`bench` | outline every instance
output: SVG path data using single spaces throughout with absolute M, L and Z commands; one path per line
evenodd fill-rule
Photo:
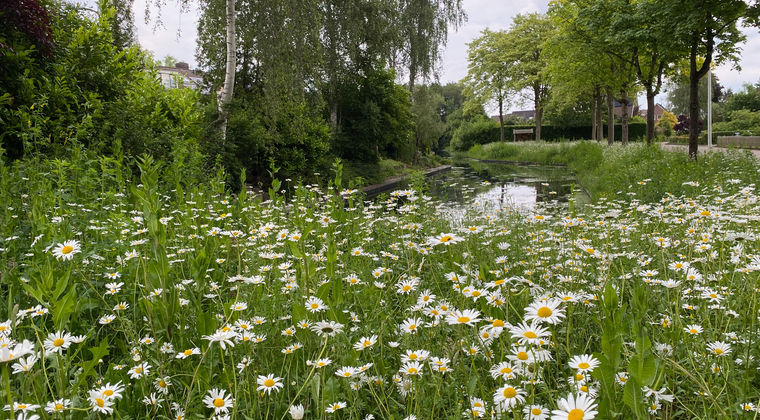
M 533 140 L 533 129 L 514 129 L 513 132 L 514 142 L 520 141 L 529 141 Z

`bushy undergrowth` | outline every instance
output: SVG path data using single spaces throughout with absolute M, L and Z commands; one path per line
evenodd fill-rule
M 224 174 L 194 186 L 182 183 L 181 170 L 143 158 L 136 178 L 117 161 L 76 155 L 67 160 L 0 162 L 0 302 L 0 366 L 3 376 L 0 393 L 10 416 L 44 415 L 50 418 L 303 418 L 496 418 L 610 419 L 750 418 L 760 403 L 757 344 L 758 276 L 760 269 L 760 202 L 753 186 L 743 181 L 750 166 L 743 156 L 706 156 L 699 172 L 679 158 L 650 149 L 613 149 L 602 152 L 612 160 L 600 164 L 590 150 L 570 160 L 596 166 L 597 171 L 620 169 L 622 161 L 632 164 L 630 172 L 606 175 L 621 194 L 602 197 L 581 214 L 551 201 L 526 214 L 510 208 L 484 208 L 475 195 L 463 221 L 454 225 L 438 210 L 443 207 L 417 190 L 396 191 L 381 203 L 363 202 L 355 190 L 345 189 L 338 174 L 329 189 L 301 185 L 287 201 L 275 181 L 269 202 L 224 193 Z M 649 202 L 648 187 L 663 181 L 677 193 Z M 666 181 L 693 176 L 687 184 Z

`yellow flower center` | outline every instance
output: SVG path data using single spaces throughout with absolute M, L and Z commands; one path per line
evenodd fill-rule
M 531 331 L 528 331 L 523 334 L 526 338 L 533 339 L 537 338 L 537 334 Z
M 582 369 L 584 370 L 589 368 L 591 366 L 588 363 L 584 362 L 583 362 L 578 365 L 579 370 L 580 369 Z
M 576 408 L 575 408 L 568 413 L 568 420 L 583 420 L 585 414 L 583 410 Z
M 465 316 L 461 316 L 457 318 L 458 323 L 466 323 L 470 322 L 470 318 Z
M 96 398 L 96 400 L 95 401 L 98 407 L 104 407 L 105 405 L 105 404 L 104 400 L 100 398 Z
M 54 407 L 55 412 L 56 411 L 59 411 L 63 409 L 64 408 L 62 404 L 56 404 Z
M 503 392 L 504 397 L 508 399 L 514 398 L 517 394 L 517 392 L 514 388 L 510 387 L 507 387 Z
M 114 391 L 109 389 L 110 390 L 105 390 L 103 393 L 104 396 L 109 397 L 113 395 L 114 393 Z
M 578 381 L 579 381 L 583 379 L 583 375 L 579 373 L 575 375 L 575 380 Z
M 192 355 L 193 351 L 190 349 L 185 350 L 183 353 L 186 357 L 187 356 Z
M 213 405 L 218 408 L 224 407 L 225 403 L 223 399 L 219 398 L 215 398 L 213 402 Z
M 408 373 L 411 374 L 417 374 L 418 372 L 418 370 L 416 368 L 412 367 L 410 369 L 409 367 Z
M 165 388 L 167 385 L 166 381 L 160 380 L 158 384 L 161 388 Z
M 411 290 L 411 286 L 409 285 L 404 285 L 403 287 L 403 291 L 409 291 Z
M 61 347 L 65 342 L 62 338 L 58 338 L 54 340 L 53 345 L 56 347 Z
M 528 355 L 527 352 L 521 351 L 522 352 L 518 352 L 517 355 L 516 355 L 519 360 L 523 360 L 523 361 L 528 359 Z
M 364 347 L 367 347 L 371 345 L 371 342 L 369 341 L 364 341 L 363 344 Z
M 542 412 L 539 408 L 534 408 L 531 410 L 531 414 L 535 415 L 539 415 L 543 413 Z
M 717 349 L 714 349 L 715 354 L 719 355 L 724 353 L 725 352 L 721 349 L 719 348 L 715 348 Z
M 695 334 L 698 332 L 696 329 L 693 328 L 689 330 L 690 333 Z
M 506 367 L 502 369 L 501 369 L 500 373 L 504 374 L 508 374 L 513 372 L 513 369 L 509 368 L 510 367 Z
M 545 306 L 538 309 L 537 314 L 540 317 L 545 318 L 549 317 L 553 314 L 552 310 L 548 307 Z
M 265 386 L 267 387 L 271 387 L 275 385 L 275 381 L 272 379 L 266 379 L 264 383 Z
M 494 328 L 495 327 L 503 327 L 505 326 L 504 321 L 497 319 L 498 320 L 494 320 L 492 324 Z
M 407 357 L 411 360 L 415 360 L 419 357 L 417 355 L 413 353 L 414 354 L 409 355 L 409 357 Z
M 313 303 L 312 305 L 311 303 L 311 308 L 314 309 L 318 309 L 319 305 L 315 303 Z
M 449 242 L 449 241 L 453 240 L 453 237 L 447 235 L 441 238 L 440 237 L 440 242 L 445 243 Z
M 480 291 L 474 290 L 476 291 L 473 291 L 471 295 L 474 297 L 479 297 L 481 295 Z
M 580 390 L 585 393 L 589 392 L 588 391 L 588 387 L 584 385 L 580 387 Z
M 70 253 L 73 252 L 74 248 L 72 246 L 68 245 L 67 245 L 62 248 L 61 253 L 65 255 Z

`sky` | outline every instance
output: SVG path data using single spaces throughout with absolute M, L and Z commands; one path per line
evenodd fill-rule
M 483 29 L 500 30 L 508 28 L 515 14 L 535 12 L 546 12 L 548 5 L 547 0 L 463 0 L 464 8 L 468 16 L 468 21 L 455 32 L 450 31 L 439 69 L 439 80 L 443 83 L 460 81 L 467 74 L 467 44 L 477 37 Z M 170 55 L 181 61 L 188 62 L 192 68 L 196 66 L 195 54 L 196 48 L 196 29 L 199 10 L 192 8 L 182 11 L 177 0 L 167 0 L 161 11 L 162 26 L 156 27 L 155 8 L 153 8 L 150 23 L 145 23 L 145 8 L 146 0 L 135 0 L 133 5 L 138 41 L 142 47 L 153 52 L 158 59 Z M 723 86 L 734 91 L 741 90 L 744 83 L 757 83 L 760 79 L 760 33 L 757 28 L 743 28 L 744 32 L 747 36 L 747 42 L 743 45 L 740 63 L 741 72 L 727 64 L 716 67 L 715 73 Z M 667 105 L 665 93 L 657 97 L 657 102 Z M 511 103 L 511 110 L 529 107 Z M 640 103 L 645 104 L 642 96 Z

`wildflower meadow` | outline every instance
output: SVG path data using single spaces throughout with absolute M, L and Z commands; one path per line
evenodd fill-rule
M 710 184 L 683 181 L 684 194 L 647 203 L 636 196 L 650 181 L 635 178 L 625 193 L 601 198 L 582 208 L 553 201 L 529 211 L 471 204 L 464 220 L 451 221 L 421 183 L 372 201 L 342 180 L 340 163 L 324 187 L 275 180 L 265 202 L 244 192 L 228 195 L 220 175 L 200 185 L 167 184 L 162 176 L 173 169 L 145 157 L 136 176 L 105 157 L 99 161 L 53 161 L 0 166 L 0 276 L 0 369 L 4 416 L 24 419 L 145 418 L 168 419 L 438 419 L 479 418 L 520 419 L 685 419 L 756 418 L 758 404 L 758 310 L 760 259 L 760 203 L 755 185 L 747 180 L 758 167 L 739 168 L 729 153 L 723 157 L 723 171 Z

